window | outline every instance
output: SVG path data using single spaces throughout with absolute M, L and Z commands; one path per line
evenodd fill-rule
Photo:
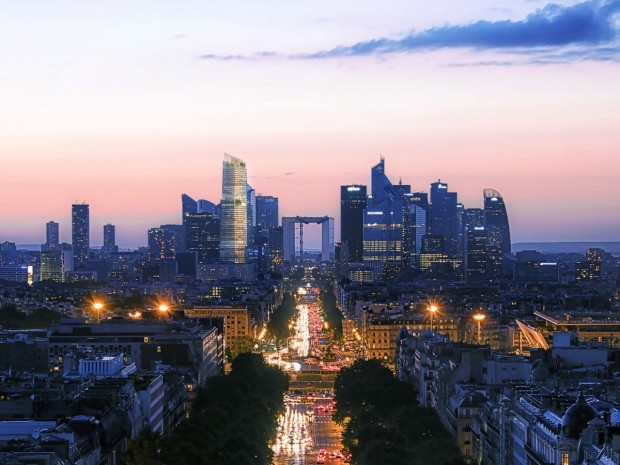
M 569 454 L 567 453 L 562 453 L 561 460 L 561 465 L 569 465 Z

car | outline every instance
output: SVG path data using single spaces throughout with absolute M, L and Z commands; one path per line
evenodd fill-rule
M 316 463 L 319 464 L 325 464 L 326 462 L 326 457 L 323 455 L 318 455 L 316 459 Z

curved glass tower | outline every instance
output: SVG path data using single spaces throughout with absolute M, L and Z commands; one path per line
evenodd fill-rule
M 223 163 L 222 195 L 221 206 L 220 261 L 241 264 L 246 263 L 247 232 L 247 175 L 246 164 L 241 159 L 225 154 L 225 159 Z
M 502 255 L 511 253 L 511 247 L 510 228 L 505 204 L 503 198 L 499 192 L 493 189 L 484 189 L 484 215 L 485 225 L 487 232 L 489 245 L 500 247 Z

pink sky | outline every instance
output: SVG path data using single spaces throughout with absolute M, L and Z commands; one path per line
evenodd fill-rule
M 450 23 L 525 17 L 539 2 L 511 2 L 511 10 L 501 11 L 498 1 L 476 1 L 464 12 L 454 0 L 441 5 L 400 1 L 386 9 L 383 2 L 352 2 L 264 2 L 259 10 L 244 2 L 231 2 L 217 11 L 202 2 L 190 2 L 184 12 L 164 2 L 106 3 L 107 8 L 64 1 L 47 6 L 26 1 L 13 4 L 0 18 L 0 26 L 9 39 L 0 44 L 3 72 L 0 76 L 0 200 L 0 241 L 43 243 L 46 221 L 60 221 L 61 240 L 70 241 L 70 207 L 77 200 L 91 205 L 91 244 L 101 244 L 103 223 L 116 223 L 118 245 L 131 247 L 145 244 L 147 228 L 180 221 L 180 194 L 219 202 L 223 152 L 234 154 L 248 162 L 249 182 L 259 192 L 280 197 L 281 215 L 339 215 L 339 185 L 369 182 L 370 168 L 384 153 L 388 176 L 424 191 L 437 177 L 448 183 L 467 207 L 481 207 L 483 187 L 500 190 L 507 203 L 514 241 L 620 240 L 620 92 L 620 66 L 614 61 L 577 61 L 561 64 L 531 65 L 506 52 L 460 49 L 320 60 L 260 59 L 222 61 L 197 59 L 202 54 L 246 54 L 266 50 L 298 54 Z M 475 65 L 480 62 L 512 62 L 511 65 Z

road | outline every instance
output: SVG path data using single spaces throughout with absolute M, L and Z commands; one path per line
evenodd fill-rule
M 286 413 L 281 417 L 278 438 L 273 447 L 274 453 L 274 465 L 298 465 L 315 464 L 318 452 L 322 449 L 326 450 L 328 454 L 341 449 L 341 428 L 332 420 L 332 412 L 321 406 L 327 405 L 328 401 L 319 401 L 307 404 L 296 402 L 288 402 L 286 406 Z M 328 456 L 326 463 L 333 465 L 340 465 L 345 463 L 342 459 Z
M 332 416 L 333 409 L 331 400 L 324 398 L 319 400 L 309 401 L 303 397 L 294 395 L 290 393 L 287 397 L 285 414 L 280 418 L 277 441 L 273 446 L 274 456 L 274 465 L 303 465 L 316 463 L 318 452 L 323 448 L 328 454 L 341 449 L 341 428 L 333 421 Z M 323 337 L 323 324 L 320 318 L 318 306 L 315 302 L 304 302 L 297 306 L 297 319 L 294 323 L 295 335 L 292 349 L 300 359 L 304 359 L 310 355 Z M 341 459 L 327 455 L 326 463 L 332 465 L 340 465 L 346 463 Z

